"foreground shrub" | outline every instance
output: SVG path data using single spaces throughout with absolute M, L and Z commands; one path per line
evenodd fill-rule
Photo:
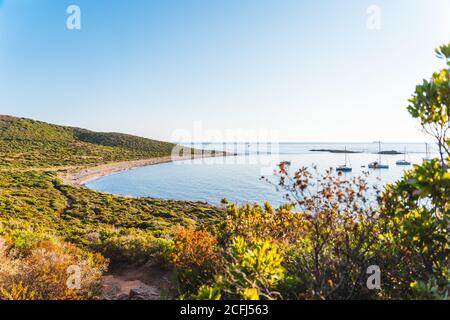
M 172 263 L 175 268 L 178 285 L 182 292 L 196 292 L 199 286 L 203 284 L 208 284 L 212 282 L 214 273 L 221 265 L 221 257 L 216 238 L 206 231 L 202 230 L 196 230 L 192 227 L 186 228 L 181 227 L 175 231 L 172 247 L 168 254 L 168 260 Z
M 285 249 L 285 265 L 290 276 L 285 288 L 285 295 L 290 298 L 325 299 L 344 299 L 377 297 L 377 291 L 368 291 L 366 284 L 367 277 L 366 272 L 369 266 L 380 264 L 376 253 L 378 238 L 380 233 L 376 200 L 379 193 L 378 187 L 369 185 L 366 179 L 367 173 L 358 177 L 348 177 L 339 172 L 335 172 L 331 169 L 322 174 L 312 172 L 304 167 L 291 174 L 288 164 L 280 163 L 278 174 L 280 181 L 280 188 L 285 191 L 288 200 L 299 211 L 295 215 L 297 220 L 296 224 L 301 231 L 295 238 L 291 239 L 291 244 Z
M 202 285 L 194 297 L 201 300 L 210 299 L 243 299 L 247 300 L 270 299 L 281 298 L 280 292 L 276 291 L 278 285 L 284 280 L 285 270 L 282 265 L 283 259 L 280 251 L 273 241 L 257 239 L 248 244 L 242 237 L 237 237 L 231 243 L 228 249 L 222 272 L 216 272 L 214 285 Z
M 415 298 L 423 298 L 427 296 L 425 288 L 429 288 L 429 298 L 435 297 L 437 292 L 444 294 L 449 292 L 450 282 L 450 174 L 442 171 L 437 159 L 423 164 L 406 173 L 404 178 L 392 185 L 387 186 L 382 198 L 381 211 L 385 225 L 380 245 L 390 250 L 383 250 L 383 266 L 386 273 L 386 288 L 391 296 L 400 296 Z
M 5 299 L 48 299 L 52 300 L 69 299 L 92 299 L 100 294 L 101 286 L 101 277 L 106 268 L 107 262 L 101 255 L 86 252 L 69 244 L 53 239 L 39 242 L 26 256 L 20 255 L 15 250 L 4 251 L 0 258 L 0 298 Z M 75 268 L 79 271 L 80 279 L 80 287 L 72 287 L 70 279 L 71 273 Z
M 229 256 L 223 277 L 219 277 L 218 281 L 222 288 L 224 295 L 228 298 L 259 299 L 260 298 L 271 299 L 280 298 L 280 293 L 276 291 L 278 284 L 284 279 L 285 273 L 284 267 L 282 266 L 283 258 L 280 251 L 273 241 L 260 239 L 254 240 L 248 243 L 241 237 L 237 237 L 231 244 L 229 250 Z
M 202 258 L 195 256 L 191 251 L 198 253 L 197 245 L 187 248 L 181 244 L 194 242 L 188 240 L 201 234 L 191 229 L 181 234 L 175 242 L 178 247 L 177 258 L 171 261 L 186 273 L 185 279 L 194 268 L 189 264 L 178 262 L 187 260 L 190 264 L 201 263 L 204 273 L 209 275 L 207 281 L 197 282 L 197 287 L 204 285 L 197 292 L 196 298 L 247 299 L 342 299 L 375 297 L 379 293 L 366 289 L 367 267 L 377 262 L 376 251 L 379 234 L 377 212 L 372 206 L 369 194 L 377 194 L 378 190 L 370 187 L 364 177 L 347 178 L 330 170 L 324 175 L 315 176 L 305 168 L 298 170 L 291 179 L 283 163 L 279 171 L 281 186 L 291 192 L 290 204 L 275 210 L 268 204 L 263 207 L 258 205 L 237 207 L 234 203 L 228 206 L 226 219 L 217 230 L 217 237 L 224 253 L 221 267 L 213 267 Z M 199 238 L 195 242 L 202 242 Z
M 281 242 L 291 242 L 298 238 L 303 233 L 303 227 L 301 219 L 292 211 L 292 205 L 286 205 L 275 211 L 269 203 L 265 203 L 264 208 L 257 204 L 253 205 L 248 204 L 239 208 L 234 204 L 229 205 L 227 209 L 227 215 L 221 229 L 220 239 L 226 242 L 239 236 L 249 241 L 259 239 L 272 239 Z
M 433 74 L 430 80 L 424 80 L 422 84 L 417 86 L 408 108 L 409 113 L 419 121 L 424 131 L 434 138 L 440 155 L 438 159 L 426 160 L 420 165 L 415 165 L 413 169 L 405 173 L 404 177 L 392 185 L 388 185 L 382 196 L 380 209 L 385 226 L 382 241 L 382 247 L 390 249 L 383 251 L 383 260 L 387 271 L 388 287 L 386 288 L 391 296 L 402 296 L 406 298 L 425 298 L 448 297 L 450 293 L 450 140 L 449 132 L 450 124 L 450 43 L 435 50 L 437 56 L 445 60 L 446 64 L 445 68 Z
M 146 262 L 155 252 L 155 238 L 149 235 L 135 232 L 134 233 L 120 234 L 114 234 L 109 236 L 101 245 L 100 249 L 103 254 L 112 261 L 118 263 L 136 263 L 138 264 Z

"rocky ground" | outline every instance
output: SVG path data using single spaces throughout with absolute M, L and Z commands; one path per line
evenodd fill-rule
M 167 292 L 169 288 L 170 284 L 171 271 L 161 266 L 159 262 L 150 261 L 145 264 L 140 266 L 115 266 L 111 267 L 109 272 L 103 276 L 103 294 L 100 299 L 107 300 L 155 300 L 168 299 Z

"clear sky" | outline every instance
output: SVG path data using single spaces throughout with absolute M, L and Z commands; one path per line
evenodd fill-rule
M 213 129 L 223 133 L 228 130 L 278 130 L 277 138 L 283 141 L 423 141 L 424 137 L 405 109 L 416 84 L 443 66 L 434 56 L 433 48 L 450 41 L 450 0 L 308 0 L 70 0 L 0 0 L 0 114 L 9 114 L 102 131 L 117 131 L 165 140 L 175 139 L 173 133 L 180 129 L 192 130 L 197 120 L 205 130 Z M 67 7 L 76 3 L 81 9 L 81 30 L 66 29 Z M 367 8 L 374 3 L 381 9 L 380 30 L 367 28 Z

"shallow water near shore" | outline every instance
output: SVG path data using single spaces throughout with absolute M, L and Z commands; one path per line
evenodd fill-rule
M 88 188 L 117 195 L 191 201 L 202 201 L 214 204 L 219 204 L 222 198 L 226 198 L 239 204 L 250 203 L 262 203 L 268 201 L 277 206 L 286 202 L 282 192 L 276 190 L 275 186 L 260 179 L 263 176 L 276 183 L 276 179 L 273 175 L 276 165 L 282 161 L 291 161 L 291 171 L 303 166 L 311 167 L 316 164 L 318 172 L 323 172 L 329 168 L 344 164 L 346 155 L 340 153 L 318 152 L 309 151 L 313 149 L 324 149 L 343 150 L 346 146 L 348 151 L 356 151 L 361 153 L 347 154 L 348 164 L 352 166 L 353 170 L 348 176 L 360 175 L 366 171 L 370 172 L 368 179 L 370 183 L 381 185 L 393 182 L 401 178 L 405 169 L 411 168 L 411 166 L 397 166 L 395 162 L 404 158 L 404 155 L 381 155 L 382 163 L 390 165 L 389 169 L 371 170 L 367 168 L 368 163 L 378 160 L 378 144 L 335 144 L 289 143 L 276 146 L 259 145 L 253 144 L 195 144 L 194 147 L 215 150 L 223 150 L 239 154 L 237 156 L 199 159 L 174 162 L 148 166 L 106 176 L 86 184 Z M 425 155 L 425 144 L 383 144 L 382 150 L 394 150 L 402 152 L 406 146 L 407 154 L 405 158 L 413 163 L 421 163 Z M 436 150 L 431 149 L 433 157 Z

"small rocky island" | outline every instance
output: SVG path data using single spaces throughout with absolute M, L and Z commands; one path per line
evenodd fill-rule
M 381 151 L 376 154 L 389 155 L 399 155 L 404 153 L 394 150 L 388 150 L 386 151 Z
M 315 152 L 321 152 L 338 153 L 352 153 L 350 154 L 359 153 L 363 153 L 360 151 L 342 150 L 334 149 L 312 149 L 308 151 Z
M 315 152 L 320 152 L 339 153 L 346 153 L 351 154 L 362 153 L 362 151 L 341 150 L 339 150 L 341 149 L 311 149 L 308 151 Z M 385 151 L 376 152 L 375 154 L 388 155 L 399 155 L 404 153 L 394 150 L 387 150 Z

